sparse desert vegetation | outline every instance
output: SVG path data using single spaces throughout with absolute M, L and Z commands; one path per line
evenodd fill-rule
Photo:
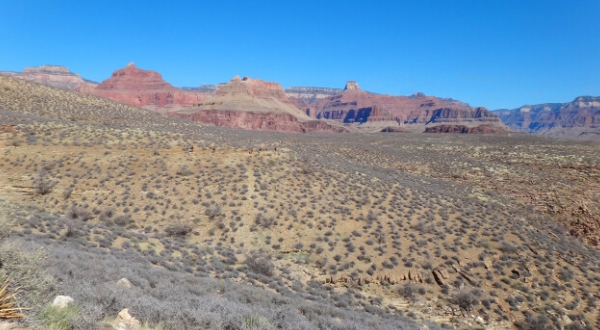
M 417 329 L 425 322 L 431 330 L 440 327 L 503 329 L 593 329 L 600 326 L 598 307 L 600 277 L 598 229 L 600 197 L 600 149 L 598 144 L 555 140 L 518 134 L 498 136 L 404 134 L 289 134 L 245 131 L 197 125 L 96 98 L 0 77 L 0 109 L 0 125 L 14 125 L 14 132 L 0 132 L 0 195 L 2 215 L 15 233 L 2 235 L 2 251 L 15 251 L 28 262 L 9 263 L 10 253 L 0 252 L 1 274 L 12 279 L 10 287 L 29 322 L 53 322 L 47 304 L 55 294 L 71 295 L 76 301 L 67 322 L 73 329 L 92 329 L 124 308 L 151 327 L 167 329 Z M 12 265 L 26 265 L 36 270 L 30 282 L 17 284 Z M 126 290 L 115 285 L 124 276 L 133 286 Z

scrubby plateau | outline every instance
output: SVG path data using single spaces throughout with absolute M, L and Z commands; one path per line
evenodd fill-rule
M 95 329 L 106 323 L 125 307 L 149 329 L 417 329 L 451 327 L 477 329 L 594 329 L 600 327 L 598 308 L 600 277 L 598 228 L 600 197 L 600 146 L 590 142 L 565 141 L 517 134 L 486 136 L 431 134 L 296 134 L 239 130 L 199 125 L 98 98 L 0 76 L 0 124 L 7 128 L 0 131 L 0 225 L 0 279 L 7 279 L 24 316 L 24 326 L 50 328 L 63 321 L 67 329 Z M 48 305 L 56 294 L 73 296 L 74 306 L 60 315 Z M 133 286 L 124 289 L 115 283 L 125 277 Z

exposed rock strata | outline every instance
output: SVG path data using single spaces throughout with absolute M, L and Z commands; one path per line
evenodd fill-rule
M 443 123 L 458 123 L 462 124 L 487 123 L 503 127 L 498 117 L 483 107 L 473 108 L 467 104 L 450 99 L 444 99 L 428 96 L 422 93 L 417 93 L 410 96 L 396 96 L 376 94 L 362 90 L 356 82 L 351 81 L 346 84 L 345 88 L 334 95 L 312 100 L 296 98 L 292 99 L 295 105 L 309 116 L 319 119 L 326 119 L 363 128 L 386 127 L 397 127 L 415 125 L 429 125 Z
M 0 72 L 0 74 L 22 79 L 50 86 L 66 90 L 78 90 L 81 88 L 95 88 L 98 84 L 95 82 L 83 79 L 80 75 L 73 73 L 67 68 L 63 66 L 49 65 L 45 65 L 38 67 L 31 67 L 25 68 L 23 72 Z
M 565 103 L 551 103 L 532 105 L 526 105 L 516 109 L 508 110 L 499 110 L 495 112 L 507 126 L 516 131 L 532 134 L 537 134 L 549 136 L 582 139 L 593 140 L 600 141 L 600 97 L 580 96 L 571 102 Z
M 162 79 L 161 75 L 154 71 L 138 69 L 132 62 L 126 67 L 114 72 L 110 78 L 104 81 L 94 89 L 81 89 L 80 91 L 107 98 L 120 102 L 141 107 L 145 107 L 155 110 L 162 108 L 177 107 L 189 107 L 196 106 L 211 95 L 207 93 L 199 92 L 184 91 L 174 87 L 170 84 Z
M 497 125 L 485 124 L 480 125 L 471 127 L 464 125 L 439 125 L 427 127 L 424 132 L 427 133 L 450 133 L 473 134 L 494 134 L 505 133 L 509 131 Z
M 252 130 L 267 130 L 285 132 L 305 133 L 312 132 L 337 132 L 339 133 L 348 132 L 348 129 L 338 126 L 334 126 L 323 121 L 311 120 L 303 122 L 299 122 L 297 118 L 292 115 L 285 113 L 259 113 L 243 111 L 219 110 L 204 110 L 189 114 L 181 113 L 173 113 L 172 115 L 177 117 L 223 127 L 238 128 Z
M 343 91 L 342 89 L 336 88 L 309 87 L 308 87 L 291 87 L 285 90 L 285 91 L 290 100 L 301 100 L 308 103 L 313 102 L 317 100 L 323 99 L 327 97 L 336 95 Z
M 348 130 L 341 127 L 335 127 L 328 123 L 316 121 L 308 116 L 293 105 L 280 84 L 263 81 L 259 79 L 243 78 L 236 76 L 232 80 L 215 91 L 214 95 L 200 103 L 194 108 L 175 112 L 171 115 L 220 126 L 248 129 L 269 130 L 290 132 L 329 131 L 341 132 Z
M 409 133 L 411 132 L 401 127 L 397 127 L 389 126 L 384 128 L 379 132 L 392 133 Z

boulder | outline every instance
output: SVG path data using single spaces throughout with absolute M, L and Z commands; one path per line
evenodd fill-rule
M 561 318 L 563 322 L 564 325 L 569 325 L 573 324 L 573 321 L 565 314 L 563 314 Z
M 72 297 L 68 296 L 65 296 L 59 295 L 57 296 L 56 296 L 51 305 L 53 307 L 58 308 L 60 309 L 65 308 L 70 304 L 74 302 L 74 300 Z
M 438 269 L 434 269 L 432 272 L 434 279 L 438 285 L 442 286 L 447 285 L 448 274 L 446 270 L 442 268 L 436 268 Z
M 486 256 L 483 260 L 484 267 L 488 270 L 491 270 L 493 266 L 493 264 L 492 259 L 488 256 Z
M 480 281 L 477 280 L 474 276 L 474 275 L 467 273 L 469 272 L 463 271 L 459 271 L 459 274 L 469 282 L 472 286 L 476 286 L 477 288 L 480 284 Z
M 478 316 L 475 318 L 475 322 L 482 325 L 486 323 L 485 322 L 484 319 L 480 316 Z
M 122 278 L 117 282 L 117 286 L 121 288 L 128 289 L 132 288 L 133 286 L 133 284 L 126 278 Z
M 117 324 L 116 330 L 134 330 L 139 329 L 141 325 L 139 320 L 138 320 L 130 315 L 128 310 L 127 308 L 120 311 L 115 320 Z

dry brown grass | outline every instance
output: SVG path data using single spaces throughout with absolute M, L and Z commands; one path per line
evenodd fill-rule
M 24 316 L 21 312 L 27 309 L 16 307 L 16 303 L 15 298 L 16 293 L 9 292 L 9 283 L 6 279 L 0 287 L 0 319 L 15 319 L 24 318 Z

